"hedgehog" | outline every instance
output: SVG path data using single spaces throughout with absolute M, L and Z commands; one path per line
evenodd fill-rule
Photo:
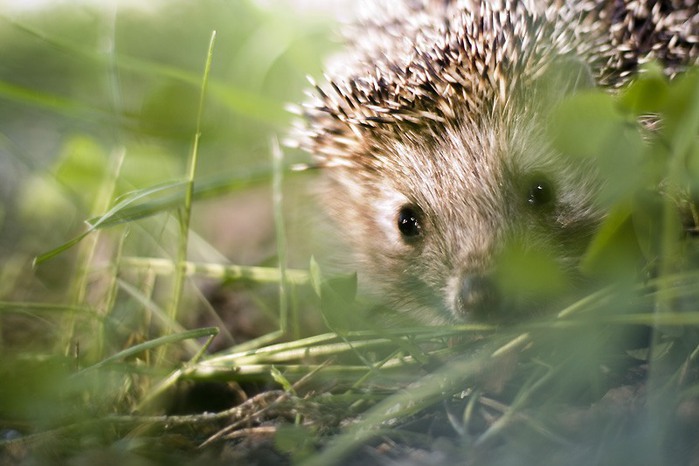
M 319 194 L 325 211 L 350 247 L 361 285 L 387 305 L 425 324 L 443 324 L 504 318 L 520 303 L 517 297 L 506 296 L 495 277 L 498 255 L 508 243 L 549 250 L 562 270 L 574 274 L 584 247 L 606 214 L 595 199 L 601 185 L 595 164 L 557 154 L 545 132 L 551 104 L 578 90 L 596 85 L 612 92 L 626 85 L 646 62 L 659 62 L 669 79 L 696 63 L 699 52 L 699 4 L 694 0 L 391 0 L 367 3 L 364 15 L 348 30 L 346 49 L 328 65 L 324 83 L 314 85 L 293 138 L 296 145 L 313 155 L 313 166 L 321 171 Z

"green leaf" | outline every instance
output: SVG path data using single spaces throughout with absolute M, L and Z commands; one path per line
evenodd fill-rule
M 609 95 L 600 91 L 586 91 L 574 95 L 562 101 L 553 113 L 552 121 L 553 141 L 555 146 L 561 153 L 577 157 L 598 159 L 601 149 L 614 137 L 618 136 L 619 127 L 625 122 L 616 109 L 613 98 Z
M 679 77 L 672 83 L 664 112 L 663 136 L 670 142 L 674 152 L 682 156 L 686 155 L 689 148 L 699 133 L 699 71 L 694 70 Z
M 580 268 L 585 275 L 618 279 L 624 277 L 631 280 L 635 277 L 628 272 L 636 270 L 641 255 L 633 223 L 633 211 L 631 203 L 617 204 L 607 216 L 591 242 L 581 262 Z
M 543 247 L 534 247 L 530 244 L 526 246 L 516 243 L 508 245 L 498 258 L 496 279 L 500 288 L 505 296 L 548 296 L 560 293 L 567 289 L 569 285 L 565 276 L 555 259 L 548 250 Z
M 666 106 L 669 95 L 669 83 L 660 66 L 654 63 L 645 67 L 644 72 L 623 91 L 619 98 L 619 102 L 621 106 L 629 111 L 636 117 L 651 114 L 656 114 L 661 112 Z

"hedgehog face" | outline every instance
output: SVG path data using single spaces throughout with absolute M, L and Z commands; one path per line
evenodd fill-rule
M 500 118 L 475 123 L 471 121 L 443 129 L 441 133 L 386 140 L 383 147 L 365 156 L 384 160 L 368 169 L 340 167 L 329 169 L 328 206 L 343 234 L 352 244 L 361 281 L 391 306 L 408 313 L 420 321 L 431 324 L 473 320 L 506 320 L 516 318 L 522 307 L 537 307 L 539 297 L 523 288 L 511 293 L 512 283 L 504 283 L 499 268 L 501 258 L 514 248 L 518 251 L 544 251 L 563 275 L 572 272 L 590 234 L 600 217 L 592 199 L 597 187 L 594 167 L 562 158 L 549 149 L 538 126 L 541 118 L 519 117 L 515 120 Z M 537 273 L 521 263 L 518 271 L 505 274 L 504 280 L 517 280 L 516 274 Z

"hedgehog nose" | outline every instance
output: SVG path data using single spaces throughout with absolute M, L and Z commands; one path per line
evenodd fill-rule
M 488 320 L 494 318 L 498 313 L 500 298 L 496 285 L 490 277 L 479 275 L 467 275 L 462 280 L 457 306 L 462 313 L 476 320 Z

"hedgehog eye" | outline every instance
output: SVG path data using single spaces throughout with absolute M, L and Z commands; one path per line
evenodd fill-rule
M 535 175 L 528 180 L 526 187 L 527 204 L 538 208 L 548 206 L 555 200 L 555 193 L 552 184 L 545 176 L 539 175 Z
M 402 235 L 403 239 L 407 242 L 413 242 L 422 235 L 421 216 L 418 209 L 411 205 L 405 205 L 400 210 L 397 219 L 398 228 Z

